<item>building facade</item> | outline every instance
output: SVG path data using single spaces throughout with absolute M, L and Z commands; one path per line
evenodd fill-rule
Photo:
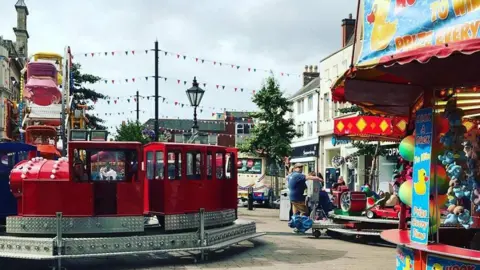
M 19 0 L 15 5 L 17 16 L 17 25 L 13 29 L 16 37 L 15 41 L 3 39 L 0 35 L 0 140 L 14 140 L 19 133 L 18 128 L 19 121 L 17 103 L 23 98 L 20 95 L 21 71 L 25 65 L 28 54 L 28 42 L 29 36 L 27 28 L 27 17 L 29 14 L 28 8 L 23 0 Z
M 318 100 L 320 89 L 320 74 L 317 66 L 305 66 L 305 70 L 303 73 L 303 87 L 290 97 L 288 101 L 292 102 L 293 111 L 289 116 L 294 119 L 295 126 L 298 136 L 292 140 L 292 151 L 289 162 L 292 163 L 302 163 L 304 166 L 304 171 L 307 172 L 318 171 L 319 167 L 318 157 L 319 149 L 319 139 L 317 134 L 318 128 L 317 122 Z

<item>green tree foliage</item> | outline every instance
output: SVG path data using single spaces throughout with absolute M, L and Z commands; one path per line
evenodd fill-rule
M 116 128 L 115 142 L 116 141 L 133 141 L 140 142 L 143 144 L 150 142 L 149 138 L 143 135 L 142 132 L 144 130 L 144 126 L 142 125 L 137 121 L 132 121 L 128 120 L 125 124 L 122 124 Z
M 93 84 L 98 82 L 102 79 L 97 76 L 89 74 L 85 74 L 81 73 L 81 65 L 78 63 L 74 63 L 72 66 L 72 74 L 74 86 L 72 90 L 73 96 L 73 106 L 80 105 L 87 105 L 89 100 L 94 103 L 101 99 L 105 99 L 106 96 L 93 90 L 86 87 L 85 84 Z M 87 127 L 91 129 L 106 130 L 106 128 L 103 124 L 105 121 L 97 116 L 87 113 L 95 108 L 91 104 L 88 108 L 86 115 L 89 122 Z
M 255 121 L 255 125 L 251 131 L 251 136 L 239 147 L 241 152 L 254 154 L 258 154 L 279 163 L 283 161 L 283 158 L 291 155 L 291 141 L 297 134 L 294 128 L 294 124 L 293 119 L 285 119 L 284 117 L 288 112 L 292 112 L 291 106 L 293 102 L 289 102 L 280 90 L 280 86 L 274 77 L 268 77 L 263 85 L 261 90 L 253 97 L 253 101 L 259 109 L 259 111 L 251 114 Z

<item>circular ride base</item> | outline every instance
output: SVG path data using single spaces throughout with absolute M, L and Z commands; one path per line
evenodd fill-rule
M 322 234 L 322 230 L 328 235 L 334 238 L 344 236 L 354 236 L 358 238 L 369 237 L 375 237 L 379 238 L 382 231 L 397 228 L 399 221 L 395 219 L 370 219 L 364 216 L 343 215 L 335 214 L 330 215 L 328 220 L 313 221 L 312 230 L 313 237 L 319 238 Z
M 225 248 L 243 241 L 265 235 L 256 231 L 256 225 L 254 221 L 236 220 L 226 225 L 220 218 L 215 220 L 220 223 L 212 228 L 212 222 L 206 222 L 206 215 L 201 213 L 195 230 L 168 232 L 157 227 L 146 224 L 143 232 L 138 232 L 138 220 L 130 224 L 131 228 L 125 230 L 136 233 L 118 233 L 118 229 L 114 234 L 97 234 L 102 230 L 97 229 L 96 234 L 87 234 L 78 226 L 70 227 L 70 232 L 62 233 L 66 226 L 71 220 L 58 215 L 55 222 L 50 221 L 44 223 L 45 227 L 38 227 L 39 221 L 30 221 L 37 226 L 28 230 L 28 223 L 18 224 L 22 222 L 20 218 L 11 219 L 18 226 L 5 230 L 0 233 L 0 257 L 37 260 L 57 260 L 59 269 L 61 265 L 61 259 L 69 259 L 91 257 L 100 257 L 141 254 L 176 252 L 180 251 L 196 253 L 200 254 L 202 260 L 207 258 L 208 253 Z M 96 220 L 97 224 L 115 224 L 110 220 Z M 73 227 L 82 234 L 72 234 Z M 53 228 L 57 229 L 55 234 L 51 234 Z M 7 233 L 7 230 L 16 232 L 15 234 Z M 92 229 L 91 222 L 87 222 L 88 226 Z M 38 230 L 39 234 L 35 234 L 33 230 Z M 123 219 L 122 224 L 129 224 Z M 104 232 L 107 226 L 103 226 Z

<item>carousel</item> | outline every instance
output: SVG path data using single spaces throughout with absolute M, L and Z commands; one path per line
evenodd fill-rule
M 478 156 L 480 152 L 480 95 L 479 91 L 480 79 L 475 68 L 480 58 L 480 40 L 478 36 L 480 4 L 475 1 L 391 1 L 363 0 L 359 2 L 352 68 L 332 87 L 332 97 L 339 102 L 350 102 L 379 117 L 406 117 L 408 121 L 402 157 L 412 163 L 410 176 L 399 186 L 398 195 L 401 201 L 398 228 L 381 231 L 382 239 L 397 245 L 396 269 L 480 269 L 480 181 Z M 411 221 L 407 222 L 407 209 L 411 209 Z

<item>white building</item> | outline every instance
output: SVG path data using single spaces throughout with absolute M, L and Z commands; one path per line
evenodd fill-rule
M 344 158 L 358 151 L 347 141 L 341 141 L 334 137 L 334 119 L 356 116 L 353 114 L 341 114 L 338 109 L 352 106 L 348 104 L 333 103 L 332 99 L 331 90 L 332 84 L 340 78 L 347 70 L 350 67 L 352 59 L 355 21 L 350 13 L 349 18 L 342 20 L 342 48 L 320 61 L 319 69 L 321 73 L 318 116 L 319 156 L 318 160 L 319 164 L 319 170 L 323 173 L 327 183 L 327 187 L 337 180 L 338 176 L 343 176 L 347 184 L 351 190 L 359 190 L 368 178 L 372 157 L 360 156 L 357 160 L 357 165 L 349 168 L 346 163 L 338 168 L 333 166 L 332 160 L 336 155 Z M 396 151 L 391 151 L 392 155 L 388 157 L 381 157 L 379 164 L 379 172 L 380 182 L 390 181 L 394 167 L 396 164 L 395 159 Z M 396 149 L 396 145 L 384 146 L 385 147 Z M 380 187 L 385 186 L 381 183 Z
M 320 83 L 318 68 L 317 66 L 305 66 L 305 70 L 303 74 L 303 87 L 288 99 L 293 103 L 293 111 L 290 116 L 294 120 L 297 132 L 301 135 L 292 139 L 292 152 L 290 162 L 291 164 L 298 163 L 304 164 L 304 172 L 318 171 L 318 155 L 319 151 L 317 129 L 317 122 L 318 100 Z

